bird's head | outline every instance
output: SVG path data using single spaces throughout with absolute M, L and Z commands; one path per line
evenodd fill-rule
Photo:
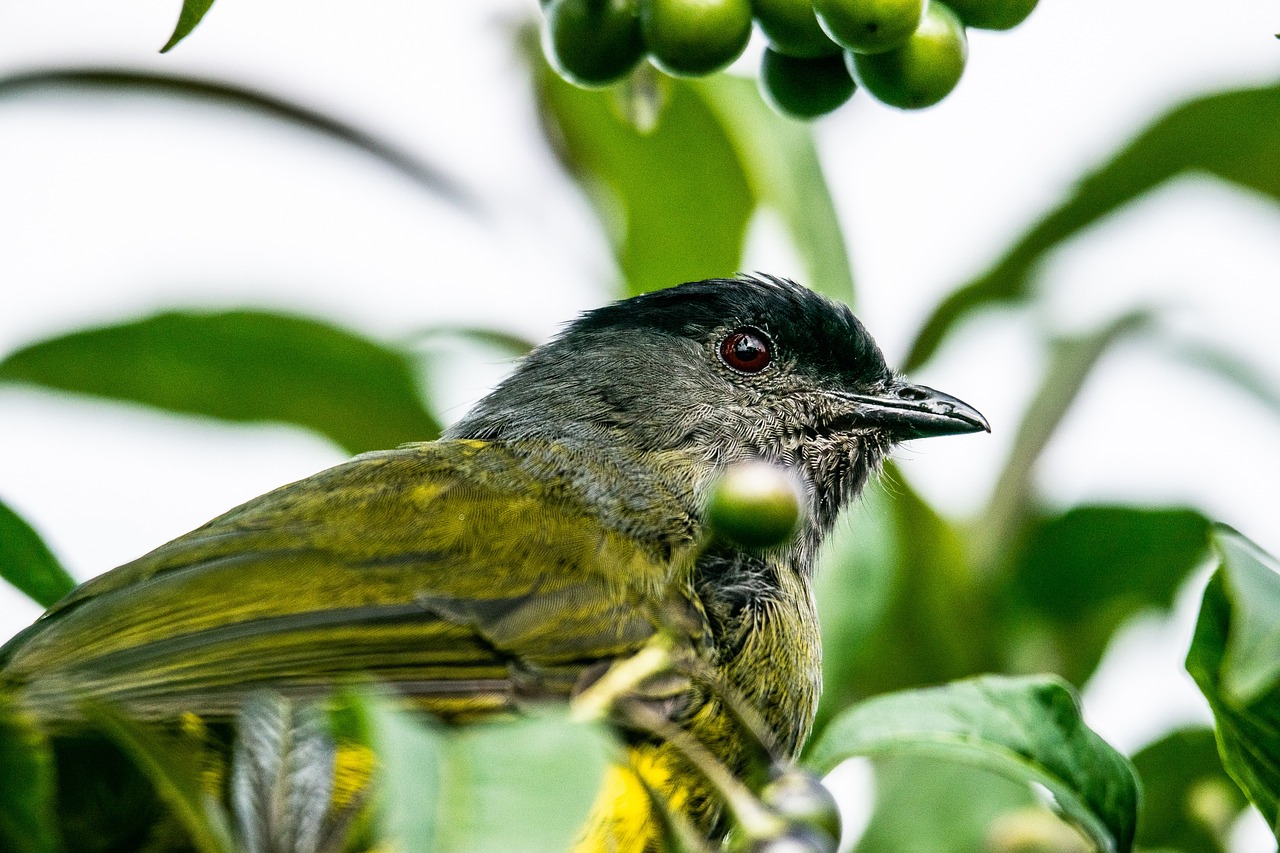
M 449 432 L 454 436 L 493 439 L 549 438 L 588 452 L 632 454 L 663 466 L 675 458 L 691 459 L 706 479 L 734 462 L 758 458 L 788 466 L 798 473 L 810 495 L 810 515 L 822 529 L 830 526 L 841 506 L 856 493 L 893 445 L 906 439 L 987 430 L 987 422 L 976 410 L 952 396 L 905 381 L 889 369 L 876 343 L 847 307 L 785 279 L 761 276 L 693 282 L 624 300 L 584 314 L 555 339 L 532 353 L 515 373 Z

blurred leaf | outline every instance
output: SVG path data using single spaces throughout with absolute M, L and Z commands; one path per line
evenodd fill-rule
M 313 109 L 258 90 L 205 79 L 130 70 L 85 68 L 45 70 L 0 77 L 0 98 L 47 90 L 58 92 L 68 90 L 101 91 L 110 94 L 148 94 L 184 100 L 205 101 L 239 111 L 248 111 L 316 133 L 363 151 L 399 172 L 429 192 L 473 214 L 479 212 L 479 202 L 441 169 L 424 162 L 416 156 L 351 124 Z M 188 7 L 206 1 L 187 1 L 182 12 L 185 17 Z
M 993 823 L 1001 816 L 1034 805 L 1035 799 L 1027 784 L 980 767 L 902 751 L 874 761 L 875 785 L 875 803 L 870 823 L 853 849 L 859 853 L 971 853 L 990 850 L 988 843 Z
M 161 53 L 167 52 L 193 31 L 213 4 L 213 0 L 183 0 L 182 8 L 175 29 L 166 45 L 161 49 Z
M 1048 631 L 1052 649 L 1047 660 L 1020 661 L 1020 669 L 1051 669 L 1076 684 L 1083 684 L 1096 667 L 1114 632 L 1129 618 L 1146 608 L 1170 609 L 1178 587 L 1203 560 L 1207 549 L 1209 521 L 1200 513 L 1186 508 L 1140 508 L 1121 506 L 1077 506 L 1060 515 L 1037 520 L 1015 557 L 1009 580 L 1010 605 Z
M 823 661 L 823 686 L 815 731 L 819 731 L 836 712 L 860 698 L 859 671 L 866 667 L 872 640 L 889 616 L 893 598 L 898 541 L 892 515 L 893 504 L 885 489 L 873 486 L 866 489 L 858 503 L 844 513 L 820 551 L 815 587 L 822 637 Z
M 784 118 L 764 102 L 754 81 L 725 74 L 718 74 L 691 81 L 715 115 L 733 147 L 758 204 L 772 208 L 781 218 L 805 265 L 809 287 L 844 302 L 853 303 L 854 289 L 850 262 L 835 208 L 821 166 L 810 127 Z
M 1224 527 L 1216 527 L 1213 532 L 1214 543 L 1221 553 L 1227 593 L 1232 603 L 1231 626 L 1220 671 L 1225 698 L 1236 704 L 1243 705 L 1273 691 L 1280 679 L 1280 575 L 1280 562 L 1234 531 Z
M 443 853 L 496 853 L 517 849 L 531 853 L 566 850 L 584 823 L 615 747 L 612 735 L 600 726 L 570 722 L 564 717 L 533 717 L 447 729 L 433 725 L 425 718 L 400 712 L 381 700 L 367 698 L 364 703 L 373 745 L 381 766 L 380 789 L 386 835 L 402 850 L 431 850 Z
M 55 772 L 53 758 L 48 741 L 41 731 L 6 698 L 0 698 L 0 848 L 13 853 L 58 853 L 63 847 L 56 828 L 55 811 Z
M 458 338 L 493 347 L 518 357 L 527 354 L 536 346 L 534 342 L 515 334 L 491 328 L 450 325 L 441 325 L 426 328 L 417 332 L 415 337 L 420 341 L 426 342 L 441 338 Z
M 641 130 L 622 112 L 613 90 L 584 90 L 562 80 L 540 57 L 535 58 L 538 96 L 550 137 L 567 169 L 583 183 L 604 222 L 629 295 L 666 287 L 680 282 L 729 275 L 738 271 L 746 229 L 755 205 L 750 183 L 721 122 L 691 82 L 661 77 L 665 99 L 657 125 L 650 131 Z
M 1097 330 L 1075 337 L 1057 339 L 1051 343 L 1050 361 L 1044 377 L 1020 424 L 1014 443 L 985 510 L 979 514 L 974 532 L 973 552 L 978 565 L 993 565 L 1020 534 L 1036 506 L 1033 475 L 1036 463 L 1100 359 L 1117 343 L 1132 335 L 1149 330 L 1153 319 L 1150 311 L 1133 311 L 1114 320 Z
M 206 788 L 199 752 L 193 752 L 187 744 L 176 741 L 102 703 L 87 700 L 81 706 L 88 721 L 116 744 L 151 782 L 156 792 L 168 805 L 187 833 L 191 844 L 198 853 L 231 853 L 235 851 L 228 818 L 218 799 L 218 791 Z
M 967 761 L 1027 783 L 1036 782 L 1048 788 L 1062 814 L 1082 829 L 1103 851 L 1123 853 L 1131 849 L 1139 799 L 1138 783 L 1128 762 L 1083 723 L 1077 695 L 1068 684 L 1050 676 L 1016 678 L 985 676 L 933 688 L 901 692 L 873 698 L 843 713 L 827 727 L 805 763 L 825 773 L 849 757 L 915 753 Z
M 1138 752 L 1132 759 L 1143 785 L 1143 800 L 1137 835 L 1138 847 L 1190 853 L 1226 853 L 1229 832 L 1247 801 L 1222 767 L 1213 730 L 1206 728 L 1194 728 L 1172 732 Z
M 1213 542 L 1222 554 L 1222 564 L 1207 586 L 1185 666 L 1209 702 L 1215 718 L 1220 753 L 1225 768 L 1274 829 L 1278 823 L 1277 797 L 1280 793 L 1280 669 L 1280 579 L 1277 562 L 1235 531 L 1220 525 L 1213 530 Z
M 447 850 L 446 841 L 449 829 L 444 823 L 446 804 L 442 802 L 447 790 L 446 734 L 421 718 L 414 719 L 380 700 L 371 698 L 363 701 L 360 710 L 366 715 L 371 744 L 377 756 L 381 773 L 378 794 L 381 811 L 382 830 L 392 849 L 411 851 L 424 850 Z
M 1064 202 L 1034 225 L 985 273 L 950 294 L 931 314 L 913 343 L 904 368 L 912 371 L 933 356 L 942 340 L 966 316 L 983 307 L 1026 300 L 1033 270 L 1051 250 L 1121 207 L 1177 175 L 1203 172 L 1280 200 L 1280 85 L 1265 88 L 1218 93 L 1182 104 L 1155 121 L 1111 159 L 1081 181 Z
M 1276 413 L 1280 415 L 1280 389 L 1270 377 L 1266 376 L 1255 366 L 1211 344 L 1176 342 L 1168 345 L 1174 355 L 1189 364 L 1214 375 L 1239 389 Z
M 248 310 L 219 313 L 166 313 L 123 324 L 79 331 L 30 345 L 0 361 L 0 381 L 16 381 L 234 421 L 278 421 L 306 427 L 328 437 L 351 452 L 390 447 L 409 441 L 434 440 L 440 428 L 424 408 L 406 355 L 319 321 Z
M 824 560 L 824 575 L 819 576 L 822 628 L 833 644 L 824 650 L 824 686 L 818 725 L 852 701 L 885 692 L 947 681 L 994 669 L 999 663 L 987 602 L 981 598 L 961 530 L 927 505 L 902 477 L 896 464 L 887 464 L 879 488 L 883 493 L 873 498 L 869 489 L 864 495 L 871 514 L 859 520 L 845 550 L 838 550 L 844 537 L 837 538 Z
M 7 505 L 0 501 L 0 576 L 44 607 L 48 607 L 73 589 L 76 583 L 45 544 L 37 532 Z
M 552 72 L 539 53 L 534 56 L 539 98 L 550 139 L 569 171 L 586 187 L 606 227 L 630 295 L 692 280 L 740 272 L 746 228 L 759 205 L 774 208 L 791 235 L 814 288 L 847 302 L 853 299 L 853 283 L 843 237 L 809 129 L 781 118 L 765 105 L 751 81 L 719 74 L 698 81 L 641 75 L 656 86 L 659 109 L 652 126 L 638 120 L 630 106 L 621 100 L 626 88 L 590 92 L 568 84 Z

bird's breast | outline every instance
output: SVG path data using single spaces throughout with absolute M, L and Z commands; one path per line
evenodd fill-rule
M 815 604 L 807 574 L 780 561 L 743 553 L 713 552 L 706 554 L 699 567 L 699 591 L 713 634 L 717 669 L 729 685 L 759 713 L 774 734 L 780 751 L 788 758 L 797 754 L 811 730 L 821 687 L 821 644 Z

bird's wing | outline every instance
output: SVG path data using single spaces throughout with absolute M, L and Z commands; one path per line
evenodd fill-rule
M 605 527 L 582 508 L 522 471 L 518 457 L 500 445 L 466 441 L 444 441 L 368 455 L 260 497 L 141 558 L 82 585 L 0 652 L 0 681 L 19 687 L 27 705 L 50 719 L 73 718 L 80 696 L 105 698 L 143 716 L 168 716 L 185 709 L 216 717 L 231 713 L 248 692 L 265 686 L 298 696 L 322 693 L 341 680 L 372 677 L 449 718 L 509 706 L 524 696 L 566 696 L 584 668 L 631 653 L 655 632 L 662 607 L 688 607 L 678 576 L 693 554 L 667 554 Z

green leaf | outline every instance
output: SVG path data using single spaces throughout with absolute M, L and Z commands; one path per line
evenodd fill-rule
M 87 720 L 120 748 L 149 780 L 187 832 L 190 842 L 198 853 L 235 853 L 229 819 L 218 798 L 217 793 L 205 784 L 200 752 L 191 750 L 189 744 L 181 743 L 120 712 L 108 705 L 87 700 L 81 705 Z
M 167 52 L 193 31 L 213 4 L 213 0 L 184 0 L 177 25 L 169 40 L 161 50 L 161 54 Z
M 539 102 L 563 163 L 584 186 L 604 222 L 629 295 L 640 293 L 691 280 L 732 275 L 739 269 L 746 229 L 755 205 L 750 183 L 718 118 L 691 82 L 659 77 L 664 102 L 657 126 L 642 131 L 624 114 L 613 90 L 584 90 L 564 81 L 539 57 L 536 68 Z
M 857 853 L 969 853 L 1000 849 L 989 844 L 996 823 L 1000 818 L 1035 808 L 1035 798 L 1026 783 L 976 766 L 903 752 L 879 758 L 874 761 L 875 802 L 871 820 L 854 848 Z M 1057 821 L 1053 815 L 1038 810 L 1048 821 Z
M 1176 358 L 1213 375 L 1242 391 L 1275 413 L 1280 415 L 1280 391 L 1271 377 L 1265 375 L 1256 366 L 1216 346 L 1206 343 L 1170 342 L 1165 345 Z
M 539 99 L 552 142 L 569 171 L 584 185 L 603 220 L 630 295 L 686 281 L 740 272 L 746 229 L 758 206 L 774 208 L 792 237 L 814 288 L 847 302 L 852 300 L 853 284 L 845 246 L 810 131 L 775 114 L 763 103 L 752 81 L 719 75 L 699 80 L 674 79 L 649 71 L 632 80 L 631 87 L 589 92 L 564 82 L 538 54 L 534 59 Z M 653 126 L 642 125 L 623 96 L 646 84 L 655 87 L 648 97 L 660 105 Z
M 0 698 L 0 779 L 9 784 L 0 783 L 0 848 L 15 853 L 57 853 L 63 849 L 56 826 L 55 797 L 55 771 L 53 757 L 48 741 L 38 727 L 5 698 Z M 19 779 L 22 784 L 11 784 Z
M 936 687 L 875 697 L 845 712 L 828 726 L 806 761 L 822 773 L 853 756 L 920 754 L 966 761 L 1021 781 L 1041 783 L 1051 792 L 1061 813 L 1088 835 L 1101 850 L 1124 853 L 1132 848 L 1139 796 L 1137 780 L 1129 763 L 1084 724 L 1075 692 L 1068 684 L 1050 676 L 1015 678 L 987 676 Z
M 887 490 L 869 487 L 855 506 L 846 512 L 822 546 L 815 582 L 815 591 L 822 633 L 823 685 L 815 731 L 820 731 L 835 713 L 862 697 L 863 683 L 859 673 L 870 663 L 868 659 L 876 632 L 882 629 L 893 605 L 896 562 L 899 544 L 893 517 L 894 507 Z
M 400 850 L 432 850 L 447 853 L 485 853 L 518 849 L 532 853 L 566 850 L 584 822 L 615 748 L 611 733 L 599 726 L 572 722 L 562 717 L 534 717 L 448 729 L 436 726 L 423 717 L 400 712 L 378 699 L 363 699 L 363 708 L 380 765 L 380 790 L 385 834 Z
M 1247 801 L 1225 771 L 1219 758 L 1215 735 L 1210 728 L 1193 728 L 1172 732 L 1133 755 L 1133 762 L 1143 784 L 1143 801 L 1136 842 L 1140 848 L 1197 853 L 1227 853 L 1229 833 Z
M 753 80 L 720 74 L 691 81 L 718 119 L 736 155 L 758 204 L 769 207 L 779 214 L 804 262 L 810 287 L 833 298 L 852 304 L 854 284 L 844 237 L 809 126 L 785 119 L 763 101 Z
M 913 343 L 904 368 L 912 371 L 934 355 L 945 336 L 963 319 L 980 308 L 1026 300 L 1034 269 L 1050 251 L 1126 204 L 1179 175 L 1201 171 L 1280 201 L 1280 85 L 1219 93 L 1185 103 L 1155 121 L 1112 158 L 1082 180 L 1064 202 L 1031 227 L 991 268 L 947 297 L 929 317 Z
M 1276 683 L 1277 644 L 1280 640 L 1280 580 L 1275 559 L 1229 528 L 1218 526 L 1212 537 L 1224 560 L 1206 588 L 1185 666 L 1210 704 L 1215 720 L 1220 754 L 1225 768 L 1274 829 L 1278 824 L 1277 798 L 1280 794 L 1280 692 Z
M 328 437 L 351 452 L 390 447 L 409 441 L 435 439 L 440 426 L 423 408 L 409 359 L 402 353 L 320 321 L 248 310 L 219 313 L 172 312 L 118 325 L 84 330 L 29 345 L 0 361 L 0 381 L 19 382 L 148 405 L 167 410 L 237 421 L 278 421 L 305 427 Z
M 1153 318 L 1151 312 L 1142 310 L 1127 313 L 1096 330 L 1078 336 L 1057 339 L 1051 343 L 1050 361 L 1044 377 L 1021 422 L 1011 450 L 986 508 L 979 515 L 973 538 L 974 560 L 983 566 L 996 562 L 1022 532 L 1036 506 L 1033 477 L 1036 463 L 1074 402 L 1084 384 L 1104 355 L 1117 343 L 1151 328 Z
M 1280 562 L 1244 537 L 1228 528 L 1219 527 L 1214 530 L 1214 543 L 1221 553 L 1228 594 L 1233 605 L 1231 626 L 1221 667 L 1223 686 L 1227 699 L 1238 706 L 1249 703 L 1274 690 L 1280 677 L 1280 574 Z
M 1048 659 L 1018 661 L 1019 669 L 1051 668 L 1075 684 L 1083 684 L 1096 667 L 1115 630 L 1133 615 L 1149 607 L 1168 611 L 1179 586 L 1203 560 L 1207 549 L 1209 522 L 1200 512 L 1184 508 L 1139 508 L 1123 506 L 1077 506 L 1060 515 L 1040 519 L 1032 525 L 1024 544 L 1017 552 L 1009 579 L 1011 605 L 1023 629 L 1044 632 L 1043 642 L 1030 644 L 1032 649 L 1048 647 Z
M 414 337 L 416 343 L 429 343 L 442 338 L 452 338 L 466 340 L 500 350 L 517 357 L 528 354 L 537 345 L 532 341 L 513 333 L 485 327 L 450 325 L 441 325 L 420 329 Z
M 203 101 L 243 113 L 248 112 L 298 127 L 355 148 L 381 161 L 436 197 L 445 199 L 463 210 L 478 215 L 480 203 L 443 170 L 423 161 L 415 155 L 338 118 L 262 91 L 206 79 L 169 74 L 154 74 L 141 71 L 94 68 L 75 69 L 71 68 L 28 72 L 0 78 L 0 98 L 50 91 L 55 93 L 80 90 L 96 92 L 149 94 L 186 101 Z
M 72 590 L 77 583 L 62 566 L 35 530 L 6 504 L 0 501 L 0 576 L 44 607 L 48 607 Z
M 822 629 L 834 644 L 824 652 L 824 688 L 819 723 L 852 701 L 883 692 L 948 681 L 994 669 L 1001 662 L 985 599 L 968 556 L 963 531 L 929 506 L 902 477 L 894 463 L 885 466 L 880 496 L 863 493 L 871 515 L 858 524 L 848 539 L 848 551 L 831 551 L 819 575 Z M 843 561 L 834 570 L 828 561 Z M 860 600 L 856 606 L 848 603 L 853 596 Z M 831 544 L 840 548 L 840 537 Z

